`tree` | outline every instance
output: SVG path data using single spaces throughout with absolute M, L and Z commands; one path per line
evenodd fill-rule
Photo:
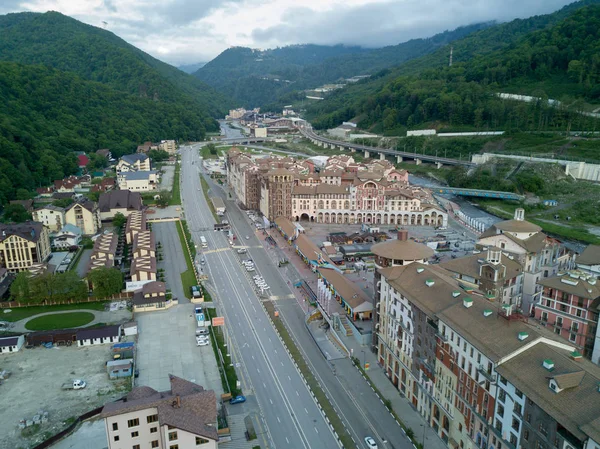
M 31 191 L 27 190 L 28 189 L 18 188 L 16 192 L 16 196 L 17 200 L 26 200 L 30 199 L 34 196 Z
M 216 145 L 212 143 L 210 143 L 206 145 L 206 147 L 209 151 L 209 153 L 213 155 L 217 155 L 218 150 L 217 149 Z
M 31 276 L 29 272 L 19 272 L 16 276 L 13 282 L 10 287 L 10 294 L 13 300 L 20 302 L 25 302 L 29 298 L 30 294 L 30 290 L 29 285 Z
M 94 295 L 99 298 L 104 298 L 118 293 L 122 290 L 123 284 L 123 276 L 119 269 L 113 268 L 97 268 L 88 273 L 88 280 L 93 286 Z
M 126 223 L 127 219 L 122 213 L 118 212 L 117 212 L 113 218 L 112 222 L 114 227 L 119 228 L 120 228 Z
M 8 204 L 4 210 L 3 221 L 9 223 L 7 222 L 21 223 L 32 219 L 31 214 L 20 204 Z
M 168 160 L 170 156 L 169 153 L 163 150 L 150 150 L 148 154 L 152 161 L 157 162 Z
M 94 243 L 90 237 L 83 237 L 81 241 L 81 244 L 84 249 L 92 249 L 94 245 Z
M 64 198 L 62 199 L 54 200 L 52 204 L 57 207 L 59 207 L 66 208 L 72 204 L 73 204 L 74 200 L 71 198 Z
M 171 196 L 169 192 L 160 192 L 160 193 L 157 200 L 156 201 L 157 206 L 162 208 L 168 206 L 171 198 Z

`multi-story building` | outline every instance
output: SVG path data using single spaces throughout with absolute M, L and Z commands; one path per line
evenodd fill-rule
M 600 277 L 600 245 L 588 245 L 582 253 L 576 259 L 576 265 L 578 270 L 584 271 L 597 278 Z
M 292 214 L 292 203 L 293 173 L 284 169 L 276 169 L 268 172 L 261 178 L 260 212 L 272 222 L 279 216 L 288 217 Z
M 107 234 L 102 234 L 96 239 L 87 269 L 87 273 L 97 268 L 110 268 L 114 266 L 116 261 L 116 255 L 118 244 L 118 235 L 114 233 L 109 233 Z
M 159 145 L 159 149 L 165 151 L 170 154 L 175 154 L 177 147 L 175 140 L 163 140 Z
M 430 193 L 422 188 L 408 185 L 408 172 L 401 170 L 396 170 L 390 162 L 378 160 L 361 165 L 348 156 L 340 156 L 332 158 L 321 173 L 313 173 L 314 165 L 306 161 L 297 161 L 291 158 L 263 158 L 255 160 L 233 148 L 228 154 L 227 161 L 228 182 L 241 204 L 247 208 L 258 209 L 272 222 L 278 217 L 277 213 L 293 221 L 307 221 L 325 223 L 352 224 L 367 223 L 391 225 L 447 226 L 447 213 L 437 207 Z M 284 202 L 278 207 L 272 208 L 272 201 L 279 201 L 278 197 Z
M 461 285 L 479 290 L 485 294 L 488 299 L 504 304 L 511 304 L 520 308 L 521 302 L 523 275 L 523 268 L 516 260 L 504 254 L 497 248 L 489 248 L 485 251 L 475 255 L 450 260 L 439 264 L 454 275 Z
M 171 389 L 163 393 L 146 386 L 134 388 L 124 399 L 105 405 L 100 416 L 104 419 L 109 449 L 136 449 L 147 448 L 170 449 L 198 448 L 205 449 L 216 449 L 218 440 L 217 425 L 217 405 L 214 391 L 205 389 L 201 386 L 170 374 Z
M 50 204 L 34 210 L 32 213 L 33 220 L 37 222 L 41 223 L 49 230 L 54 232 L 58 231 L 66 224 L 65 213 L 65 208 L 56 206 Z
M 523 289 L 521 309 L 528 315 L 532 313 L 534 306 L 539 300 L 539 295 L 541 287 L 538 283 L 541 279 L 554 276 L 560 271 L 572 268 L 574 264 L 573 254 L 559 241 L 544 234 L 539 226 L 524 220 L 524 209 L 516 209 L 514 219 L 500 222 L 493 225 L 481 235 L 477 245 L 481 247 L 497 247 L 504 253 L 510 255 L 523 266 Z
M 132 213 L 138 211 L 142 211 L 143 204 L 140 192 L 134 192 L 127 190 L 113 190 L 100 195 L 98 204 L 99 206 L 101 220 L 108 220 L 113 218 L 118 213 L 120 213 L 127 217 Z
M 41 223 L 29 221 L 28 222 L 17 224 L 0 224 L 0 262 L 9 272 L 18 272 L 28 270 L 34 265 L 44 263 L 50 255 L 51 250 L 48 231 Z
M 152 170 L 150 171 L 129 171 L 119 172 L 117 175 L 117 179 L 118 185 L 121 190 L 126 190 L 144 192 L 158 190 L 159 181 L 159 175 L 157 171 Z
M 117 173 L 123 172 L 142 171 L 151 171 L 151 161 L 149 157 L 145 154 L 141 153 L 135 153 L 122 156 L 119 161 L 116 168 Z
M 84 200 L 72 204 L 65 209 L 65 222 L 78 227 L 84 235 L 94 235 L 101 229 L 100 211 L 98 207 L 98 204 L 92 201 Z
M 541 298 L 535 307 L 535 319 L 556 334 L 576 346 L 583 356 L 591 360 L 595 363 L 600 363 L 600 343 L 596 344 L 598 336 L 598 306 L 600 302 L 600 287 L 596 278 L 580 271 L 571 271 L 555 277 L 541 279 L 539 283 L 542 287 Z
M 510 304 L 502 304 L 473 287 L 466 288 L 446 269 L 438 265 L 426 265 L 412 260 L 427 255 L 414 253 L 407 262 L 390 264 L 397 256 L 392 253 L 382 259 L 389 266 L 378 269 L 380 279 L 377 283 L 376 312 L 381 316 L 375 329 L 378 360 L 390 380 L 425 418 L 449 447 L 463 449 L 572 448 L 597 448 L 600 434 L 600 403 L 597 399 L 600 370 L 582 359 L 576 347 L 535 323 L 531 323 Z

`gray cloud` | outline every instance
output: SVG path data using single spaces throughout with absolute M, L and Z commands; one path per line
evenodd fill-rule
M 103 0 L 104 6 L 108 11 L 113 12 L 117 12 L 117 9 L 113 1 L 114 0 Z
M 224 1 L 206 0 L 171 0 L 160 7 L 160 13 L 172 26 L 185 25 L 208 16 L 210 13 L 216 9 L 224 7 L 228 4 L 236 3 L 243 0 L 228 0 Z
M 354 7 L 341 7 L 334 11 L 315 12 L 307 8 L 299 7 L 287 11 L 283 19 L 283 23 L 264 29 L 254 29 L 252 36 L 259 46 L 289 45 L 294 43 L 337 44 L 360 45 L 366 47 L 377 47 L 397 44 L 413 38 L 425 37 L 463 25 L 492 20 L 505 21 L 520 17 L 525 17 L 552 12 L 569 3 L 571 0 L 547 0 L 543 2 L 516 0 L 409 0 L 405 1 L 382 2 Z
M 22 6 L 25 2 L 22 0 L 2 0 L 0 3 L 0 14 L 5 14 L 13 12 L 19 12 L 27 9 L 23 6 Z

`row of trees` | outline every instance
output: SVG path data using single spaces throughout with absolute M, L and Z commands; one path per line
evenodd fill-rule
M 89 297 L 88 283 L 84 280 L 80 279 L 76 272 L 72 271 L 67 272 L 54 274 L 46 273 L 34 276 L 27 272 L 18 273 L 10 289 L 11 298 L 16 301 L 29 304 L 38 304 L 79 300 Z M 88 274 L 87 279 L 93 286 L 93 294 L 96 298 L 101 299 L 119 293 L 123 286 L 123 277 L 121 271 L 115 268 L 98 268 L 93 270 Z

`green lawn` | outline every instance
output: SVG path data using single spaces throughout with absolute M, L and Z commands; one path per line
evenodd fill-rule
M 88 310 L 93 310 L 104 311 L 106 302 L 104 301 L 97 302 L 94 302 L 62 305 L 40 306 L 35 306 L 14 308 L 8 313 L 4 313 L 4 310 L 0 309 L 0 321 L 4 321 L 15 322 L 36 315 L 43 313 L 50 312 L 87 309 Z
M 186 240 L 181 225 L 177 222 L 177 230 L 181 245 L 186 261 L 187 270 L 180 275 L 183 286 L 184 293 L 188 299 L 192 297 L 191 290 L 191 286 L 198 284 L 196 279 L 192 261 L 186 247 Z
M 217 154 L 214 154 L 210 152 L 210 148 L 207 146 L 203 146 L 200 150 L 200 154 L 203 159 L 218 159 L 221 149 L 217 149 Z
M 173 182 L 173 186 L 171 198 L 168 205 L 181 205 L 180 184 L 180 161 L 177 161 L 175 165 L 175 170 Z
M 83 326 L 94 320 L 94 314 L 89 312 L 66 312 L 60 314 L 48 315 L 34 318 L 26 323 L 25 327 L 29 330 L 35 331 L 44 330 L 65 329 Z
M 203 192 L 210 209 L 212 214 L 215 219 L 216 223 L 220 223 L 220 219 L 218 215 L 216 213 L 213 205 L 209 195 L 209 187 L 207 182 L 204 178 L 203 175 L 200 175 L 200 179 Z

